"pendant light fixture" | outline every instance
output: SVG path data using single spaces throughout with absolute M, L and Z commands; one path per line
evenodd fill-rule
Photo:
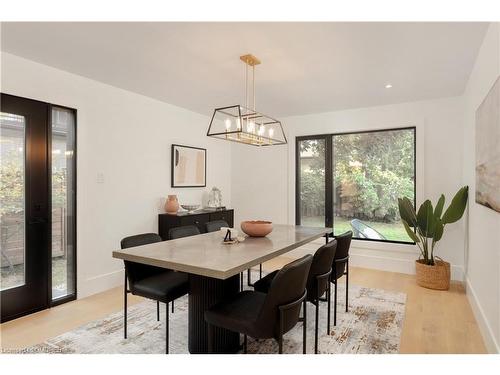
M 207 132 L 207 136 L 257 146 L 266 146 L 286 144 L 287 140 L 280 121 L 256 111 L 255 90 L 255 66 L 261 64 L 260 60 L 251 54 L 240 56 L 240 58 L 245 64 L 245 105 L 236 105 L 218 108 L 215 109 Z M 249 70 L 251 70 L 251 87 L 249 84 Z

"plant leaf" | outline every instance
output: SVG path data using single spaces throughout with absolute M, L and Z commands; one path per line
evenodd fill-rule
M 462 216 L 465 210 L 467 204 L 468 196 L 468 186 L 464 186 L 457 192 L 443 216 L 442 219 L 443 224 L 453 223 L 459 220 Z
M 436 221 L 433 214 L 433 209 L 432 204 L 430 200 L 426 200 L 420 207 L 417 216 L 417 223 L 419 228 L 422 235 L 428 238 L 432 238 L 433 236 Z
M 434 242 L 438 242 L 442 237 L 444 229 L 444 226 L 441 220 L 442 219 L 437 218 L 434 232 L 433 239 Z
M 402 220 L 404 226 L 408 235 L 413 241 L 417 243 L 420 242 L 420 239 L 408 224 L 406 221 Z
M 437 218 L 441 218 L 442 213 L 445 201 L 445 197 L 442 193 L 437 203 L 435 208 L 434 215 Z
M 408 198 L 404 197 L 405 198 L 398 198 L 398 202 L 399 212 L 402 220 L 406 222 L 409 226 L 414 227 L 416 227 L 417 223 L 417 217 L 415 211 L 411 202 Z

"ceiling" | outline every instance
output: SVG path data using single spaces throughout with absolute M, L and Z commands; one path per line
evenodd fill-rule
M 487 27 L 485 23 L 116 23 L 2 23 L 1 46 L 3 51 L 154 98 L 210 116 L 214 107 L 243 103 L 244 91 L 244 65 L 238 57 L 249 52 L 255 55 L 263 62 L 256 69 L 257 110 L 273 116 L 287 116 L 460 95 L 463 91 Z M 384 88 L 387 83 L 394 85 L 391 89 Z

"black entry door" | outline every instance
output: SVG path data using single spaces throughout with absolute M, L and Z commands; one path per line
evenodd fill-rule
M 1 242 L 1 261 L 2 281 L 0 285 L 1 311 L 1 322 L 45 308 L 49 306 L 50 213 L 49 180 L 49 116 L 50 104 L 3 94 L 1 94 L 0 101 L 2 183 Z

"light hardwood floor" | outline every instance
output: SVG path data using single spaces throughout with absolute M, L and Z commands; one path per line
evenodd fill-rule
M 400 353 L 487 353 L 484 344 L 463 288 L 460 283 L 454 283 L 449 291 L 434 291 L 418 287 L 415 283 L 415 277 L 411 275 L 351 267 L 350 283 L 368 287 L 403 292 L 407 294 L 406 310 L 400 348 Z M 0 328 L 0 346 L 4 349 L 19 349 L 38 343 L 89 322 L 106 316 L 123 308 L 123 288 L 114 289 L 62 305 L 2 324 Z M 272 270 L 280 267 L 294 258 L 282 256 L 264 264 L 264 270 Z M 140 302 L 141 298 L 131 296 L 130 304 Z

